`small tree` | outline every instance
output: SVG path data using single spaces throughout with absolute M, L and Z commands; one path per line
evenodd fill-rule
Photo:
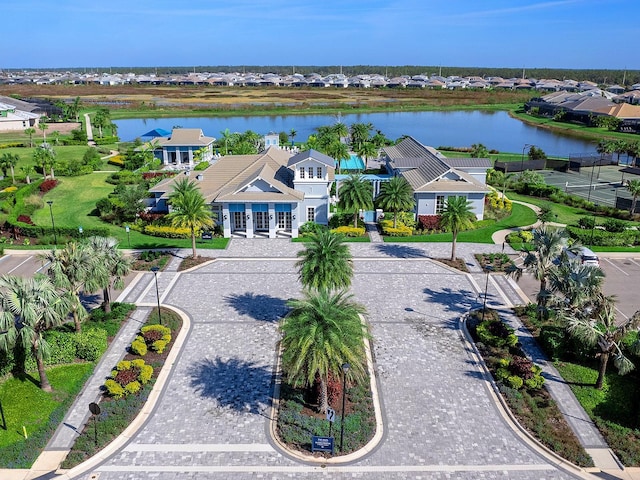
M 358 214 L 360 210 L 371 210 L 373 207 L 373 189 L 371 183 L 358 174 L 352 174 L 342 182 L 338 191 L 339 197 L 339 205 L 344 211 L 353 213 L 354 217 L 354 227 L 357 228 Z
M 401 176 L 392 177 L 388 182 L 383 183 L 381 189 L 380 194 L 377 199 L 379 206 L 384 210 L 392 210 L 394 218 L 393 228 L 397 228 L 397 215 L 399 211 L 406 211 L 410 210 L 414 207 L 415 203 L 413 190 L 410 184 Z
M 199 189 L 189 190 L 184 194 L 173 197 L 171 203 L 173 210 L 167 217 L 171 222 L 174 227 L 189 228 L 192 241 L 192 255 L 195 260 L 197 258 L 196 239 L 196 234 L 204 227 L 212 227 L 214 223 L 211 215 L 211 211 Z
M 480 143 L 478 144 L 473 144 L 471 148 L 471 157 L 474 158 L 488 158 L 489 154 L 488 150 L 484 144 Z
M 640 180 L 637 179 L 633 180 L 628 180 L 626 187 L 632 196 L 632 203 L 630 209 L 631 214 L 635 213 L 637 199 L 640 194 Z
M 36 129 L 32 127 L 31 127 L 24 129 L 24 133 L 28 135 L 29 137 L 30 148 L 33 148 L 33 142 L 32 137 L 35 132 L 36 134 Z
M 451 261 L 454 261 L 456 257 L 456 245 L 458 233 L 463 230 L 471 227 L 475 216 L 472 209 L 472 203 L 463 196 L 457 196 L 453 197 L 448 197 L 446 203 L 444 210 L 441 214 L 440 225 L 446 229 L 451 231 L 453 235 Z
M 300 259 L 296 264 L 299 274 L 299 278 L 304 287 L 308 289 L 334 291 L 349 287 L 353 274 L 353 262 L 351 253 L 348 246 L 344 241 L 344 237 L 333 233 L 325 229 L 312 234 L 309 242 L 305 244 L 306 248 L 296 254 Z

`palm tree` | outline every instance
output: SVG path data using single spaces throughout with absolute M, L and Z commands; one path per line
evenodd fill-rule
M 33 165 L 32 164 L 28 164 L 20 168 L 25 173 L 25 180 L 27 184 L 31 184 L 31 180 L 30 175 L 34 173 L 35 169 Z
M 446 229 L 451 231 L 453 236 L 452 247 L 451 260 L 454 261 L 456 257 L 456 245 L 458 233 L 463 230 L 471 227 L 475 216 L 472 207 L 472 203 L 463 196 L 457 196 L 453 197 L 448 197 L 444 209 L 441 214 L 440 224 Z
M 34 150 L 33 157 L 36 163 L 42 167 L 44 177 L 47 178 L 47 168 L 50 172 L 51 179 L 55 179 L 54 169 L 55 163 L 55 159 L 56 155 L 54 150 L 49 146 L 45 144 L 45 145 L 38 147 Z
M 352 296 L 343 291 L 336 293 L 325 291 L 313 292 L 305 292 L 303 300 L 293 300 L 287 303 L 293 309 L 281 322 L 280 329 L 283 334 L 282 345 L 282 364 L 287 380 L 295 386 L 311 386 L 318 381 L 320 385 L 319 411 L 326 412 L 328 406 L 327 383 L 330 376 L 339 376 L 343 363 L 349 363 L 350 367 L 346 377 L 352 381 L 365 379 L 366 363 L 364 340 L 369 336 L 359 317 L 365 313 L 364 307 L 353 301 Z
M 196 183 L 185 176 L 183 176 L 176 181 L 172 186 L 172 190 L 168 197 L 169 203 L 191 192 L 198 192 L 199 189 Z
M 336 160 L 338 168 L 338 172 L 340 172 L 340 161 L 344 159 L 349 159 L 350 156 L 347 145 L 339 141 L 336 140 L 331 143 L 327 145 L 323 148 L 324 152 L 325 153 Z
M 297 132 L 296 130 L 292 128 L 289 133 L 290 139 L 291 137 L 291 145 L 293 148 L 294 144 L 294 139 L 297 134 Z
M 348 137 L 349 133 L 349 130 L 346 124 L 339 120 L 331 126 L 331 131 L 341 139 L 344 138 Z
M 53 284 L 58 288 L 66 290 L 70 298 L 70 307 L 76 332 L 81 332 L 81 322 L 86 317 L 87 312 L 81 301 L 80 296 L 82 292 L 92 293 L 102 288 L 103 279 L 108 276 L 105 263 L 101 259 L 94 255 L 92 250 L 87 245 L 74 242 L 70 242 L 62 249 L 55 249 L 40 255 L 40 259 L 48 265 L 47 273 Z
M 132 263 L 130 258 L 124 256 L 118 248 L 118 244 L 116 238 L 92 236 L 87 241 L 87 245 L 96 259 L 104 265 L 103 273 L 106 273 L 105 277 L 100 280 L 103 290 L 103 308 L 106 313 L 111 312 L 111 288 L 124 288 L 124 278 L 130 273 Z
M 325 229 L 312 234 L 309 242 L 305 244 L 306 248 L 296 254 L 300 259 L 296 264 L 299 274 L 299 278 L 304 287 L 310 289 L 332 291 L 349 288 L 353 274 L 353 262 L 351 253 L 348 246 L 344 241 L 344 237 L 333 233 Z
M 363 144 L 369 141 L 370 132 L 373 128 L 373 125 L 370 123 L 353 123 L 350 128 L 351 144 L 352 149 L 355 151 Z
M 471 157 L 474 158 L 488 158 L 489 154 L 488 150 L 484 144 L 480 143 L 478 144 L 473 144 L 471 147 Z
M 596 310 L 595 315 L 589 315 L 585 312 L 577 313 L 563 317 L 567 323 L 567 331 L 586 346 L 598 348 L 599 368 L 598 377 L 595 384 L 596 389 L 602 388 L 609 359 L 613 355 L 615 365 L 620 375 L 624 375 L 634 368 L 633 363 L 625 356 L 621 347 L 621 341 L 628 331 L 637 329 L 640 325 L 640 312 L 636 312 L 632 317 L 620 323 L 616 317 L 613 298 L 601 296 L 600 305 Z
M 233 135 L 228 128 L 221 132 L 222 139 L 224 142 L 224 146 L 225 150 L 224 151 L 224 155 L 228 155 L 229 142 L 233 141 L 232 140 L 232 135 Z
M 38 128 L 42 131 L 43 135 L 43 142 L 46 143 L 46 128 L 47 130 L 49 126 L 47 123 L 40 121 L 38 125 Z
M 196 234 L 204 227 L 213 227 L 213 220 L 211 216 L 211 211 L 200 191 L 201 190 L 190 190 L 183 194 L 174 197 L 172 201 L 172 210 L 167 217 L 171 222 L 174 227 L 185 228 L 189 228 L 191 234 L 193 258 L 197 259 L 196 240 Z
M 352 174 L 347 179 L 343 180 L 338 191 L 339 197 L 339 205 L 345 212 L 353 212 L 354 218 L 354 227 L 357 228 L 358 214 L 360 210 L 369 210 L 373 209 L 373 189 L 371 183 L 365 179 L 359 174 Z
M 551 268 L 548 280 L 549 292 L 555 294 L 553 298 L 556 308 L 568 312 L 572 312 L 592 306 L 593 301 L 600 295 L 604 278 L 604 272 L 598 267 L 584 265 L 577 261 L 569 258 L 565 250 L 561 252 L 559 265 Z M 575 244 L 570 250 L 574 251 L 579 247 Z
M 33 134 L 36 133 L 36 129 L 32 127 L 31 127 L 24 129 L 24 133 L 28 135 L 29 137 L 30 146 L 31 148 L 33 147 L 33 143 L 32 138 Z
M 568 238 L 564 229 L 560 229 L 543 226 L 533 231 L 533 249 L 527 252 L 523 264 L 523 268 L 515 267 L 511 268 L 507 273 L 519 279 L 523 272 L 531 273 L 539 283 L 539 291 L 537 297 L 538 308 L 541 312 L 546 306 L 547 300 L 549 296 L 549 290 L 547 284 L 551 273 L 554 267 L 554 263 L 561 254 Z
M 54 286 L 49 279 L 41 275 L 30 278 L 4 275 L 0 279 L 0 328 L 8 333 L 0 336 L 0 349 L 6 352 L 13 345 L 17 342 L 26 350 L 30 348 L 35 358 L 40 379 L 40 387 L 49 393 L 52 389 L 46 374 L 44 363 L 49 354 L 49 347 L 43 334 L 46 330 L 62 325 L 69 310 L 69 305 L 67 300 Z
M 383 183 L 381 189 L 380 194 L 377 199 L 378 204 L 382 209 L 387 211 L 391 210 L 394 215 L 394 220 L 393 227 L 397 228 L 397 213 L 400 211 L 407 211 L 413 209 L 415 203 L 413 190 L 411 186 L 404 177 L 398 176 L 392 178 L 387 182 Z
M 75 122 L 79 122 L 78 115 L 79 115 L 80 105 L 80 98 L 78 95 L 68 107 L 67 106 L 68 115 L 75 118 Z
M 15 184 L 15 167 L 21 158 L 16 154 L 14 154 L 8 153 L 3 155 L 3 159 L 2 162 L 7 165 L 8 165 L 10 170 L 12 179 L 12 183 Z
M 640 180 L 636 179 L 632 180 L 628 180 L 626 187 L 632 196 L 633 197 L 631 206 L 630 211 L 631 214 L 635 213 L 637 199 L 640 194 Z
M 371 142 L 364 142 L 354 149 L 354 152 L 365 160 L 365 166 L 368 159 L 378 155 L 379 150 L 377 146 Z

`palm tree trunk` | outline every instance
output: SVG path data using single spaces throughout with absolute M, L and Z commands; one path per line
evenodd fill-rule
M 634 194 L 633 199 L 630 212 L 631 214 L 635 213 L 635 211 L 637 200 L 637 195 L 635 195 Z
M 321 413 L 326 413 L 328 408 L 328 393 L 327 382 L 324 377 L 320 376 L 320 398 L 319 405 Z
M 111 311 L 111 303 L 110 286 L 109 286 L 103 289 L 103 308 L 105 313 L 110 313 Z
M 53 390 L 48 380 L 45 369 L 44 362 L 40 356 L 37 351 L 37 348 L 34 344 L 33 351 L 34 357 L 36 358 L 36 362 L 40 380 L 40 386 L 43 391 L 50 392 Z
M 79 333 L 80 331 L 81 333 L 81 326 L 80 319 L 78 314 L 77 307 L 74 307 L 72 311 L 75 328 L 75 331 Z
M 600 356 L 600 362 L 598 376 L 595 386 L 596 389 L 602 389 L 605 376 L 608 362 L 610 356 L 609 352 L 603 352 Z
M 50 175 L 52 180 L 56 179 L 55 178 L 54 169 L 53 164 L 50 168 Z
M 397 228 L 397 210 L 394 210 L 394 220 L 393 227 L 394 229 Z
M 357 210 L 354 214 L 354 228 L 357 228 L 358 226 L 358 221 L 357 223 L 358 217 L 358 213 Z
M 15 176 L 13 164 L 10 168 L 12 179 L 12 184 L 15 184 Z
M 455 261 L 456 257 L 456 247 L 457 235 L 457 231 L 453 231 L 452 253 L 451 254 L 451 261 Z
M 195 231 L 196 230 L 192 229 L 192 235 L 191 233 L 192 241 L 192 254 L 194 261 L 197 257 L 196 240 Z

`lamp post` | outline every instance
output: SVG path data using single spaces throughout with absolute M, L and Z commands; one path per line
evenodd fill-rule
M 156 294 L 157 298 L 158 320 L 159 324 L 162 325 L 161 313 L 160 308 L 160 302 L 157 277 L 157 272 L 159 271 L 159 267 L 155 266 L 150 269 L 154 274 L 155 282 Z
M 594 236 L 594 232 L 596 224 L 596 216 L 598 204 L 594 204 L 594 208 L 593 221 L 591 235 L 589 247 L 591 248 L 593 245 Z
M 524 171 L 524 166 L 523 168 L 524 160 L 524 153 L 527 147 L 531 147 L 535 145 L 529 144 L 525 144 L 522 150 L 521 163 L 521 167 L 520 172 Z
M 350 364 L 346 363 L 342 364 L 343 377 L 343 381 L 342 404 L 341 420 L 340 443 L 340 450 L 342 454 L 344 451 L 343 447 L 344 431 L 344 425 L 346 402 L 346 376 L 350 368 Z
M 55 226 L 53 213 L 52 210 L 52 206 L 53 202 L 54 201 L 51 200 L 47 201 L 48 206 L 49 204 L 51 220 L 52 224 L 52 228 L 54 236 L 54 245 L 57 246 L 57 238 Z
M 129 225 L 126 225 L 125 228 L 125 230 L 127 234 L 128 243 L 128 247 L 131 248 L 130 241 L 130 229 Z
M 78 228 L 80 238 L 82 238 L 83 234 L 83 228 L 84 227 L 80 226 Z
M 483 303 L 482 316 L 482 321 L 484 321 L 485 317 L 486 304 L 488 292 L 488 282 L 490 273 L 493 269 L 494 268 L 490 265 L 485 265 L 484 269 L 486 273 L 486 277 L 485 290 Z

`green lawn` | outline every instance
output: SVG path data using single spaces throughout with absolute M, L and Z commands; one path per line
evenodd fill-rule
M 523 195 L 513 192 L 508 192 L 507 195 L 508 199 L 529 203 L 534 205 L 541 206 L 546 204 L 551 206 L 553 214 L 558 216 L 553 221 L 569 225 L 576 225 L 581 217 L 594 215 L 593 213 L 581 208 L 573 207 L 567 205 L 555 203 L 545 199 Z
M 59 185 L 43 197 L 43 201 L 53 201 L 52 210 L 56 226 L 75 228 L 107 227 L 110 231 L 110 235 L 118 239 L 122 248 L 169 248 L 174 247 L 191 248 L 191 239 L 168 239 L 150 236 L 131 230 L 128 238 L 125 228 L 103 222 L 94 212 L 96 203 L 100 199 L 109 195 L 114 190 L 114 185 L 106 183 L 109 173 L 95 172 L 88 175 L 73 177 L 61 177 Z M 45 203 L 45 207 L 34 212 L 31 219 L 38 225 L 51 225 L 51 218 L 48 206 Z M 218 249 L 227 247 L 228 239 L 220 238 L 206 241 L 198 240 L 197 248 Z
M 489 226 L 475 230 L 461 232 L 458 236 L 458 242 L 479 243 L 493 243 L 492 236 L 494 232 L 504 229 L 520 227 L 530 225 L 536 222 L 537 218 L 535 212 L 529 208 L 525 206 L 517 204 L 513 204 L 512 214 L 509 216 Z M 407 237 L 384 237 L 384 242 L 452 242 L 452 233 L 439 233 L 441 234 L 423 235 L 419 235 Z
M 78 363 L 47 368 L 47 374 L 54 391 L 49 393 L 43 391 L 29 378 L 23 380 L 10 378 L 0 383 L 0 398 L 7 428 L 0 435 L 0 463 L 3 467 L 16 468 L 28 468 L 46 444 L 50 435 L 57 427 L 66 411 L 73 401 L 91 372 L 94 365 L 90 363 Z M 28 440 L 23 437 L 23 427 L 27 429 Z M 32 372 L 33 378 L 38 379 L 37 372 Z

